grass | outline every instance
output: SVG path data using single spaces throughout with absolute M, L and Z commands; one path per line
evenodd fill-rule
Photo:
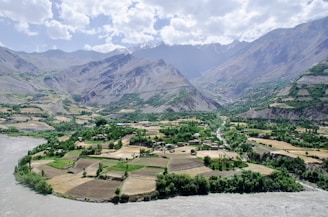
M 127 169 L 127 172 L 131 172 L 137 170 L 138 170 L 144 167 L 145 166 L 137 165 L 129 165 L 125 163 L 120 162 L 119 161 L 116 165 L 108 168 L 109 171 L 126 171 Z
M 73 166 L 74 162 L 74 160 L 64 159 L 56 159 L 56 160 L 47 164 L 48 165 L 55 168 L 60 169 L 66 169 L 72 166 Z

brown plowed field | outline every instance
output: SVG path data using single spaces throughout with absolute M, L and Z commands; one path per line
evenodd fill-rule
M 101 162 L 98 160 L 88 159 L 84 159 L 82 158 L 78 160 L 75 164 L 74 168 L 70 170 L 73 171 L 74 173 L 78 173 L 81 172 L 85 167 L 85 169 L 93 164 Z
M 142 194 L 154 191 L 156 188 L 156 181 L 155 183 L 156 177 L 154 176 L 146 176 L 134 175 L 130 175 L 125 181 L 122 188 L 122 194 L 133 195 L 135 195 Z
M 183 170 L 173 171 L 173 173 L 178 174 L 186 174 L 192 176 L 201 175 L 199 174 L 207 173 L 213 171 L 209 168 L 204 166 L 200 167 L 199 167 Z
M 168 171 L 171 172 L 183 170 L 186 170 L 198 167 L 202 167 L 204 165 L 203 162 L 194 158 L 187 158 L 185 159 L 171 159 L 169 162 L 168 167 Z
M 131 171 L 131 175 L 136 176 L 156 176 L 158 174 L 162 173 L 164 170 L 160 168 L 146 167 L 132 172 Z
M 164 158 L 137 158 L 128 164 L 135 165 L 149 166 L 166 167 L 168 162 L 168 159 Z
M 88 198 L 94 200 L 106 200 L 111 198 L 116 195 L 115 194 L 115 190 L 118 186 L 119 188 L 120 183 L 119 181 L 109 180 L 94 180 L 93 178 L 93 180 L 86 182 L 67 191 L 66 194 L 78 198 Z
M 43 170 L 46 177 L 51 178 L 64 174 L 68 173 L 67 172 L 67 170 L 63 170 L 59 169 L 46 165 L 41 165 L 36 168 L 41 172 Z
M 76 187 L 82 184 L 90 181 L 95 179 L 89 178 L 81 178 L 81 175 L 69 174 L 64 174 L 52 178 L 46 181 L 53 187 L 54 191 L 55 192 L 64 194 L 65 193 L 71 189 Z

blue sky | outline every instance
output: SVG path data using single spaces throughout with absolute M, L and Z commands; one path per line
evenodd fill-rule
M 17 51 L 40 52 L 50 49 L 60 49 L 66 51 L 72 51 L 82 49 L 93 50 L 101 52 L 108 52 L 117 48 L 129 47 L 147 43 L 157 43 L 162 41 L 169 45 L 178 44 L 190 44 L 194 45 L 214 43 L 228 44 L 234 40 L 251 41 L 276 28 L 286 28 L 293 27 L 298 24 L 322 18 L 328 16 L 328 0 L 275 0 L 271 1 L 259 0 L 132 0 L 0 0 L 0 45 Z

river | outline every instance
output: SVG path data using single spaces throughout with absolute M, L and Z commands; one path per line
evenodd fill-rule
M 13 170 L 19 158 L 23 156 L 26 152 L 44 141 L 40 139 L 25 137 L 9 137 L 4 135 L 0 135 L 0 187 L 0 217 L 38 217 L 45 216 L 49 217 L 68 216 L 73 217 L 118 216 L 122 216 L 126 217 L 131 216 L 177 216 L 199 216 L 206 215 L 206 217 L 215 216 L 280 216 L 327 216 L 328 208 L 328 192 L 324 191 L 311 191 L 296 193 L 270 193 L 248 194 L 211 194 L 207 196 L 178 197 L 166 200 L 133 203 L 114 205 L 110 203 L 90 203 L 71 200 L 61 198 L 51 195 L 44 196 L 36 193 L 23 186 L 16 183 L 13 175 Z

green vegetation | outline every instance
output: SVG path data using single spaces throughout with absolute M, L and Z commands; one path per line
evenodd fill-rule
M 224 158 L 210 158 L 209 156 L 205 156 L 204 160 L 203 158 L 204 164 L 204 165 L 212 169 L 213 170 L 226 171 L 233 170 L 236 168 L 240 168 L 247 167 L 248 165 L 240 160 L 235 160 Z
M 58 169 L 66 169 L 72 167 L 74 163 L 74 160 L 64 159 L 56 159 L 55 161 L 48 163 L 48 165 Z
M 109 171 L 123 171 L 130 172 L 141 169 L 142 167 L 143 169 L 143 166 L 137 165 L 131 165 L 126 163 L 120 162 L 117 163 L 117 164 L 113 166 L 108 168 Z
M 31 171 L 31 163 L 32 157 L 33 156 L 27 155 L 21 159 L 20 160 L 15 168 L 14 174 L 17 181 L 31 188 L 37 192 L 44 194 L 51 194 L 53 189 L 51 188 L 53 187 L 48 184 L 47 183 L 42 175 L 40 175 Z
M 328 64 L 318 64 L 309 69 L 309 71 L 310 71 L 312 75 L 323 75 L 323 74 L 327 75 L 328 73 L 324 71 L 327 69 L 328 69 Z
M 158 192 L 159 198 L 165 198 L 180 195 L 205 195 L 210 192 L 215 193 L 248 193 L 257 192 L 280 191 L 285 191 L 289 192 L 300 191 L 303 189 L 301 185 L 296 182 L 288 173 L 287 171 L 279 171 L 274 173 L 270 176 L 263 176 L 258 173 L 249 171 L 242 171 L 242 175 L 235 175 L 231 177 L 211 177 L 209 180 L 202 176 L 197 176 L 193 178 L 187 175 L 166 174 L 157 176 L 156 185 L 156 191 Z

